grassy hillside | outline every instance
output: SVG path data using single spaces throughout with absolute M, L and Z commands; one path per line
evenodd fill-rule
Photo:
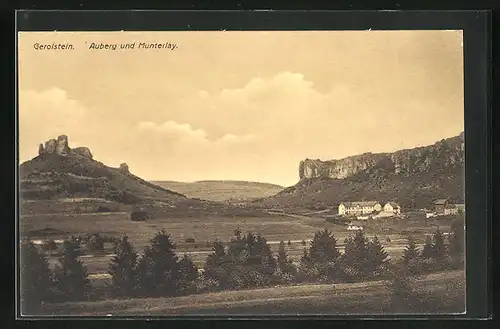
M 148 200 L 148 199 L 169 201 L 180 200 L 185 198 L 182 194 L 174 192 L 146 181 L 128 172 L 124 172 L 117 168 L 111 168 L 100 162 L 84 157 L 76 155 L 59 156 L 54 154 L 44 154 L 21 164 L 20 169 L 20 183 L 21 195 L 23 199 L 39 199 L 87 197 L 101 198 L 132 203 L 135 199 Z
M 387 174 L 369 177 L 363 177 L 365 173 L 341 180 L 337 179 L 323 178 L 303 180 L 296 185 L 285 190 L 272 197 L 256 201 L 266 206 L 297 207 L 317 207 L 336 206 L 341 202 L 348 200 L 379 200 L 380 202 L 391 201 L 397 202 L 406 209 L 431 207 L 433 200 L 440 198 L 450 198 L 451 202 L 464 202 L 464 184 L 462 171 L 459 169 L 447 176 L 428 174 L 411 177 L 400 176 L 395 174 Z
M 376 161 L 368 167 L 342 179 L 329 177 L 327 163 L 320 162 L 325 167 L 315 176 L 301 179 L 296 185 L 288 188 L 274 196 L 257 200 L 256 203 L 268 206 L 316 208 L 335 206 L 344 201 L 377 200 L 381 202 L 392 201 L 398 202 L 401 206 L 407 209 L 430 207 L 435 199 L 442 198 L 449 198 L 451 202 L 464 203 L 464 172 L 463 151 L 460 138 L 456 137 L 436 143 L 431 146 L 395 152 L 399 157 L 397 163 L 402 166 L 395 171 L 395 164 L 389 157 L 385 155 L 384 161 Z M 336 161 L 345 165 L 349 164 L 356 165 L 357 157 L 353 160 L 349 158 Z M 381 156 L 376 154 L 368 154 L 364 158 Z M 317 165 L 314 161 L 310 160 L 309 166 Z M 301 162 L 301 167 L 306 166 Z
M 458 313 L 464 311 L 465 301 L 465 283 L 463 271 L 454 271 L 428 275 L 417 281 L 416 287 L 426 302 L 423 310 L 407 309 L 396 310 L 390 303 L 390 295 L 385 281 L 378 281 L 342 284 L 320 284 L 288 286 L 250 290 L 219 292 L 181 297 L 110 300 L 94 302 L 47 304 L 42 311 L 45 315 L 82 315 L 105 316 L 109 314 L 116 316 L 136 315 L 140 316 L 155 315 L 171 315 L 204 314 L 208 315 L 241 314 L 253 315 L 272 314 L 288 314 L 292 315 L 303 314 L 383 314 L 401 312 Z
M 153 183 L 173 191 L 175 191 L 192 198 L 196 198 L 213 201 L 243 201 L 268 197 L 277 194 L 285 188 L 281 186 L 267 183 L 239 181 L 215 181 L 210 181 L 186 182 L 164 181 L 154 181 Z

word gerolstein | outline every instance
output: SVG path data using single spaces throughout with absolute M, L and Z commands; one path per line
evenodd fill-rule
M 129 49 L 159 49 L 174 50 L 178 48 L 177 44 L 168 42 L 162 43 L 148 43 L 142 42 L 138 43 L 134 42 L 132 43 L 113 44 L 105 43 L 90 43 L 89 49 L 96 50 L 106 50 Z

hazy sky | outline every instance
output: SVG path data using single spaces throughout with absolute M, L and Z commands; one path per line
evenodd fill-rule
M 212 179 L 263 181 L 289 186 L 298 182 L 298 164 L 303 158 L 335 159 L 366 152 L 383 152 L 431 144 L 440 139 L 457 135 L 464 129 L 463 100 L 463 55 L 461 31 L 345 31 L 274 32 L 42 32 L 23 32 L 19 36 L 19 138 L 21 163 L 37 155 L 39 143 L 62 134 L 68 135 L 70 147 L 88 146 L 95 159 L 113 167 L 125 161 L 133 173 L 146 179 L 189 181 Z M 73 44 L 74 50 L 35 50 L 33 44 L 52 44 L 52 42 Z M 137 49 L 139 42 L 176 44 L 177 49 Z M 91 42 L 118 44 L 117 50 L 89 50 Z M 119 44 L 136 42 L 136 50 L 119 49 Z

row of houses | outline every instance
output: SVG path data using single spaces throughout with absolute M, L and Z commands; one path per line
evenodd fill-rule
M 377 201 L 357 201 L 353 202 L 342 202 L 338 207 L 338 215 L 345 216 L 345 215 L 352 216 L 357 216 L 358 219 L 364 219 L 384 217 L 397 216 L 401 215 L 401 207 L 396 202 L 388 202 L 384 205 Z M 456 204 L 452 203 L 447 199 L 439 199 L 434 201 L 434 207 L 431 211 L 427 211 L 426 214 L 427 218 L 432 217 L 446 215 L 454 215 L 465 212 L 465 204 Z
M 439 199 L 434 201 L 434 207 L 433 212 L 428 212 L 426 215 L 427 218 L 438 216 L 447 215 L 457 215 L 457 214 L 465 212 L 465 204 L 456 204 L 452 203 L 447 199 Z
M 339 205 L 338 210 L 338 215 L 356 215 L 358 216 L 376 214 L 374 213 L 380 214 L 393 215 L 397 215 L 401 214 L 401 207 L 397 203 L 393 202 L 387 202 L 383 207 L 379 201 L 358 201 L 356 202 L 343 202 Z

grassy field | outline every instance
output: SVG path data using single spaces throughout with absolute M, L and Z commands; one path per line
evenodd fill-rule
M 288 314 L 292 315 L 303 314 L 380 314 L 396 312 L 390 304 L 390 295 L 385 281 L 374 281 L 372 282 L 322 285 L 318 284 L 277 287 L 249 290 L 220 292 L 180 297 L 109 300 L 90 302 L 47 304 L 42 308 L 42 314 L 69 316 L 73 315 L 100 316 L 105 316 L 109 314 L 116 316 L 134 315 L 143 316 L 204 314 L 209 315 L 240 314 L 256 315 L 269 314 Z M 465 275 L 463 271 L 451 271 L 427 275 L 417 281 L 416 287 L 428 303 L 429 311 L 435 313 L 459 313 L 464 311 L 465 297 Z
M 126 234 L 139 252 L 143 250 L 158 231 L 165 230 L 170 233 L 177 246 L 178 255 L 188 254 L 199 268 L 203 266 L 210 251 L 212 242 L 216 240 L 228 241 L 234 236 L 234 232 L 238 227 L 241 231 L 259 233 L 267 239 L 271 246 L 271 250 L 276 254 L 279 241 L 283 240 L 286 244 L 287 254 L 297 263 L 308 245 L 303 245 L 302 241 L 308 242 L 317 231 L 327 228 L 335 234 L 339 244 L 343 244 L 345 238 L 355 233 L 346 230 L 346 225 L 327 222 L 324 218 L 300 215 L 294 217 L 268 214 L 264 216 L 242 217 L 238 216 L 230 217 L 217 215 L 188 217 L 159 217 L 143 222 L 132 222 L 128 211 L 104 213 L 69 213 L 67 209 L 75 206 L 75 202 L 63 202 L 43 201 L 27 203 L 27 207 L 37 212 L 21 212 L 20 224 L 21 236 L 28 236 L 32 239 L 66 239 L 72 235 L 81 236 L 87 234 L 98 233 L 102 236 L 119 237 Z M 407 243 L 407 235 L 411 234 L 420 245 L 424 243 L 426 234 L 432 234 L 438 226 L 444 232 L 448 231 L 451 220 L 447 219 L 440 220 L 436 219 L 411 219 L 405 220 L 392 220 L 380 219 L 363 222 L 366 235 L 370 237 L 377 235 L 391 258 L 399 259 Z M 91 274 L 107 272 L 112 250 L 111 244 L 107 244 L 104 255 L 85 255 L 82 259 Z M 52 265 L 57 264 L 57 254 L 49 258 Z M 196 243 L 185 243 L 186 238 L 194 238 Z M 86 202 L 76 202 L 78 205 Z M 286 243 L 290 240 L 291 244 Z
M 166 230 L 176 243 L 183 243 L 186 238 L 194 238 L 200 248 L 217 239 L 227 241 L 234 236 L 234 231 L 238 228 L 244 232 L 251 231 L 263 235 L 268 241 L 309 240 L 319 230 L 326 228 L 332 231 L 341 243 L 348 236 L 352 234 L 344 225 L 330 223 L 320 218 L 301 219 L 269 215 L 265 217 L 236 217 L 232 218 L 212 216 L 196 218 L 189 218 L 167 219 L 157 218 L 144 222 L 136 222 L 129 220 L 129 213 L 121 213 L 61 214 L 50 214 L 23 216 L 20 219 L 21 234 L 27 234 L 34 238 L 47 238 L 46 232 L 50 230 L 52 239 L 63 239 L 73 235 L 81 235 L 91 233 L 117 237 L 127 234 L 136 247 L 141 248 L 149 244 L 149 240 L 160 230 Z M 402 231 L 409 231 L 422 243 L 426 233 L 431 233 L 435 231 L 437 225 L 431 221 L 426 223 L 405 221 L 397 225 L 401 227 L 397 230 L 384 230 L 384 224 L 379 223 L 368 223 L 364 224 L 367 236 L 378 235 L 380 240 L 385 240 L 388 236 L 391 241 L 405 239 L 407 234 Z M 447 232 L 450 223 L 441 222 L 439 224 L 442 231 Z
M 98 233 L 102 235 L 114 236 L 118 237 L 124 234 L 128 235 L 131 241 L 138 247 L 143 247 L 148 244 L 150 239 L 160 230 L 166 230 L 176 242 L 182 242 L 187 238 L 193 238 L 197 241 L 203 242 L 219 240 L 226 241 L 234 236 L 234 230 L 239 228 L 244 232 L 250 231 L 260 233 L 270 241 L 294 239 L 309 239 L 319 229 L 300 221 L 279 216 L 255 217 L 237 217 L 233 218 L 210 216 L 199 218 L 189 218 L 167 219 L 157 218 L 144 222 L 135 222 L 130 220 L 127 213 L 108 213 L 103 214 L 82 214 L 76 215 L 54 214 L 35 215 L 20 218 L 20 224 L 21 234 L 28 233 L 33 237 L 38 230 L 43 236 L 43 230 L 49 229 L 60 233 L 52 235 L 52 238 L 63 238 L 73 235 L 80 235 L 90 233 Z

